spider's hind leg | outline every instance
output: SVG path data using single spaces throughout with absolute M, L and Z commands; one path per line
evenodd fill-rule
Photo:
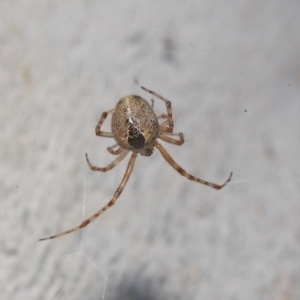
M 45 238 L 39 239 L 39 241 L 57 238 L 58 237 L 77 231 L 85 227 L 92 222 L 99 216 L 105 212 L 109 207 L 113 206 L 121 194 L 125 187 L 129 179 L 133 169 L 136 158 L 138 153 L 133 153 L 131 157 L 124 175 L 122 180 L 119 186 L 115 192 L 113 198 L 103 207 L 93 215 L 89 218 L 84 221 L 78 226 L 64 232 Z
M 202 184 L 206 185 L 215 189 L 219 190 L 225 186 L 229 183 L 232 177 L 232 172 L 231 172 L 229 177 L 224 183 L 220 185 L 206 181 L 202 179 L 196 177 L 188 173 L 177 164 L 163 146 L 156 141 L 155 143 L 155 147 L 159 150 L 162 155 L 171 166 L 181 175 L 189 179 L 190 180 L 195 181 Z

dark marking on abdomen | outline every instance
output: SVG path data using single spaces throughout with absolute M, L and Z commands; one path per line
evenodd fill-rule
M 141 149 L 145 147 L 145 139 L 142 133 L 135 127 L 131 124 L 129 127 L 129 133 L 128 140 L 128 144 L 135 149 Z

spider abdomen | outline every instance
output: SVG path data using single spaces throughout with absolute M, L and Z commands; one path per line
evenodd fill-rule
M 157 117 L 148 102 L 139 96 L 129 95 L 120 100 L 114 109 L 112 117 L 112 133 L 116 141 L 122 148 L 133 151 L 136 150 L 142 150 L 153 146 L 158 134 L 159 128 Z

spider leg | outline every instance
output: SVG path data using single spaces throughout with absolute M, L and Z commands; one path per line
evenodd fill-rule
M 161 118 L 168 119 L 168 115 L 164 114 L 157 116 L 157 119 Z M 165 122 L 166 122 L 166 121 L 165 120 Z
M 142 89 L 152 94 L 160 99 L 165 102 L 167 111 L 167 115 L 169 123 L 169 126 L 167 127 L 165 132 L 167 132 L 172 133 L 174 125 L 172 115 L 172 108 L 171 101 L 168 100 L 155 92 L 152 91 L 142 86 L 141 87 Z
M 113 112 L 113 109 L 110 110 L 106 112 L 103 112 L 103 113 L 95 129 L 95 132 L 97 136 L 109 137 L 113 137 L 113 134 L 110 132 L 105 132 L 100 130 L 103 123 L 107 117 L 108 115 L 109 114 Z
M 232 172 L 231 172 L 229 177 L 226 181 L 226 182 L 221 185 L 216 184 L 203 180 L 192 175 L 188 173 L 177 164 L 172 158 L 162 145 L 156 141 L 155 143 L 155 147 L 159 150 L 162 155 L 166 160 L 178 173 L 187 178 L 193 181 L 209 186 L 218 190 L 222 188 L 230 181 L 232 176 Z
M 53 239 L 79 230 L 85 227 L 93 221 L 110 207 L 115 204 L 115 203 L 121 194 L 127 183 L 129 179 L 133 169 L 136 158 L 138 153 L 134 152 L 131 157 L 124 175 L 122 180 L 119 186 L 115 192 L 113 197 L 106 205 L 93 215 L 89 218 L 76 227 L 56 235 L 51 236 L 46 238 L 39 239 L 39 241 L 50 239 Z
M 167 125 L 169 124 L 169 121 L 167 120 L 165 121 L 160 124 L 159 125 L 160 128 L 159 129 L 165 130 Z
M 169 131 L 169 128 L 166 126 L 169 125 L 169 120 L 167 120 L 163 121 L 160 125 L 159 123 L 159 131 L 162 132 L 168 133 L 171 134 Z M 163 114 L 159 116 L 158 115 L 157 119 L 161 118 L 166 119 L 168 119 L 168 115 Z
M 184 138 L 182 133 L 166 133 L 169 135 L 175 136 L 179 136 L 179 140 L 177 140 L 168 136 L 167 137 L 165 133 L 159 133 L 158 138 L 159 138 L 165 141 L 166 142 L 176 145 L 181 146 L 184 142 Z
M 122 150 L 122 151 L 118 157 L 111 163 L 106 167 L 100 168 L 102 167 L 97 167 L 91 164 L 88 157 L 87 152 L 86 155 L 86 160 L 91 169 L 91 170 L 95 171 L 99 171 L 104 172 L 108 171 L 112 169 L 124 159 L 128 153 L 128 151 L 124 150 Z
M 116 144 L 112 146 L 107 148 L 107 151 L 111 153 L 113 155 L 119 155 L 124 149 L 120 147 L 116 150 L 113 150 L 113 148 L 115 148 L 120 145 Z

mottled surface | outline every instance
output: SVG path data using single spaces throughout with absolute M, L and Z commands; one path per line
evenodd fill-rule
M 225 1 L 173 0 L 152 1 L 40 0 L 2 0 L 0 4 L 0 130 L 1 138 L 0 163 L 0 300 L 51 300 L 55 299 L 82 300 L 195 300 L 300 300 L 300 294 L 300 112 L 300 33 L 300 0 L 282 1 Z M 77 225 L 110 201 L 123 175 L 130 156 L 108 173 L 92 172 L 84 159 L 87 152 L 92 163 L 98 166 L 106 166 L 116 158 L 105 149 L 115 144 L 114 139 L 95 136 L 95 127 L 103 111 L 109 111 L 124 95 L 137 94 L 151 103 L 152 96 L 140 89 L 140 84 L 172 100 L 176 132 L 184 132 L 186 142 L 180 147 L 161 142 L 177 162 L 189 172 L 206 180 L 222 184 L 233 170 L 233 180 L 223 189 L 218 191 L 186 179 L 171 168 L 156 150 L 150 157 L 138 156 L 133 173 L 124 192 L 116 204 L 81 232 L 48 241 L 38 242 L 39 238 L 60 232 Z M 158 115 L 166 112 L 164 104 L 155 98 L 154 110 Z M 110 116 L 102 129 L 110 132 Z
M 157 118 L 153 110 L 147 101 L 140 97 L 135 95 L 130 95 L 124 97 L 117 103 L 112 115 L 111 129 L 116 142 L 123 148 L 129 150 L 141 150 L 153 145 L 157 137 L 159 127 Z

